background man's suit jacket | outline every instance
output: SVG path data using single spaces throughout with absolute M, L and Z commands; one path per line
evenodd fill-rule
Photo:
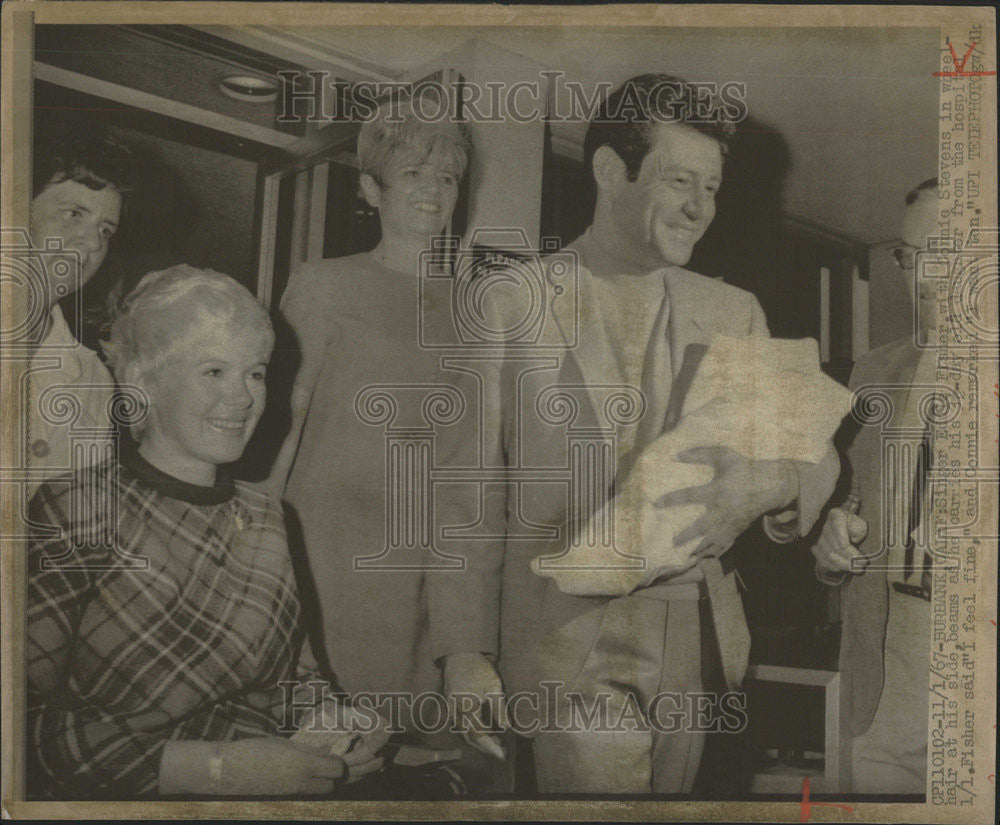
M 841 587 L 842 638 L 840 656 L 840 670 L 850 678 L 852 731 L 856 736 L 864 733 L 870 726 L 880 699 L 884 677 L 884 648 L 888 608 L 888 584 L 885 572 L 876 570 L 858 575 L 847 575 Z M 866 556 L 877 556 L 882 565 L 886 559 L 881 555 L 884 529 L 881 501 L 881 449 L 880 424 L 861 427 L 847 453 L 852 475 L 852 490 L 860 499 L 859 515 L 869 524 L 868 534 L 859 548 Z M 865 355 L 855 364 L 850 383 L 852 391 L 870 384 L 894 384 L 903 386 L 886 390 L 898 412 L 906 402 L 906 386 L 913 381 L 920 353 L 911 340 L 905 339 L 884 346 Z M 905 534 L 907 525 L 899 525 L 899 535 Z

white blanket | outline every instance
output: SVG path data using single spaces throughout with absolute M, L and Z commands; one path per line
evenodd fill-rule
M 673 537 L 697 520 L 705 509 L 699 505 L 657 507 L 655 503 L 668 492 L 709 483 L 714 473 L 709 466 L 676 461 L 676 455 L 694 447 L 725 446 L 753 460 L 793 460 L 818 463 L 827 451 L 828 443 L 850 408 L 851 392 L 821 372 L 816 341 L 714 336 L 693 380 L 677 426 L 651 443 L 642 453 L 613 501 L 607 503 L 598 517 L 602 522 L 614 517 L 613 544 L 579 543 L 560 555 L 535 558 L 534 572 L 554 578 L 561 591 L 577 595 L 623 595 L 667 573 L 680 572 L 697 563 L 691 556 L 701 537 L 673 547 Z M 579 536 L 600 535 L 592 522 Z

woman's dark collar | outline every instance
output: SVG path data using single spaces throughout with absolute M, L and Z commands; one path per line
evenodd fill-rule
M 160 470 L 143 458 L 138 450 L 138 445 L 130 438 L 124 437 L 121 442 L 120 457 L 121 464 L 133 473 L 141 483 L 168 497 L 198 505 L 212 505 L 224 503 L 232 499 L 235 493 L 235 486 L 223 468 L 218 469 L 215 486 L 196 485 L 176 478 Z

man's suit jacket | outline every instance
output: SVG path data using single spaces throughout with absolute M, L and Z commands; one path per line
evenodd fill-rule
M 874 570 L 857 575 L 846 575 L 841 586 L 842 637 L 840 655 L 840 671 L 849 677 L 853 734 L 860 735 L 870 727 L 880 699 L 884 677 L 884 649 L 888 609 L 888 583 L 885 571 Z M 860 500 L 859 514 L 868 524 L 868 534 L 858 548 L 867 556 L 877 557 L 879 565 L 886 562 L 882 554 L 884 529 L 881 501 L 882 472 L 880 435 L 882 423 L 861 427 L 847 452 L 852 478 L 852 491 Z M 867 385 L 898 385 L 885 390 L 898 414 L 906 402 L 906 385 L 912 384 L 920 353 L 911 340 L 905 339 L 884 346 L 865 355 L 855 364 L 850 383 L 851 390 L 856 390 Z M 906 534 L 905 525 L 900 525 L 900 535 Z
M 519 353 L 510 349 L 494 374 L 485 376 L 482 383 L 485 464 L 506 468 L 508 482 L 488 486 L 481 500 L 463 517 L 453 514 L 444 523 L 475 525 L 470 531 L 479 535 L 479 554 L 491 541 L 494 552 L 504 552 L 501 612 L 501 671 L 508 696 L 522 691 L 537 692 L 540 680 L 556 679 L 571 685 L 598 634 L 607 598 L 570 596 L 560 592 L 553 581 L 531 572 L 531 559 L 552 550 L 553 535 L 546 525 L 560 525 L 565 540 L 569 505 L 567 486 L 542 480 L 546 470 L 568 467 L 570 450 L 567 443 L 576 433 L 591 439 L 595 428 L 613 428 L 614 406 L 607 401 L 615 382 L 602 365 L 594 328 L 587 328 L 587 311 L 576 313 L 571 302 L 552 301 L 541 345 L 561 345 L 547 367 L 517 359 Z M 676 421 L 688 385 L 713 333 L 735 336 L 768 335 L 765 316 L 756 298 L 748 292 L 680 268 L 663 269 L 664 286 L 668 296 L 647 349 L 644 376 L 646 408 L 637 428 L 636 451 Z M 823 462 L 800 469 L 799 528 L 803 535 L 813 525 L 839 474 L 839 464 L 832 449 Z M 590 478 L 590 490 L 582 493 L 596 507 L 604 500 L 612 478 Z M 575 622 L 571 648 L 552 649 L 553 632 Z M 509 328 L 524 308 L 495 308 L 501 328 Z M 586 309 L 589 273 L 582 271 L 577 301 Z M 552 392 L 571 398 L 560 407 Z M 604 447 L 612 453 L 615 445 L 608 439 Z

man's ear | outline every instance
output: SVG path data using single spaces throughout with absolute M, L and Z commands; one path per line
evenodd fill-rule
M 627 179 L 626 163 L 610 146 L 602 145 L 595 151 L 592 161 L 592 171 L 599 190 L 612 191 L 622 182 Z
M 381 195 L 381 188 L 374 178 L 365 172 L 360 175 L 360 186 L 367 202 L 371 207 L 376 208 L 380 207 Z

